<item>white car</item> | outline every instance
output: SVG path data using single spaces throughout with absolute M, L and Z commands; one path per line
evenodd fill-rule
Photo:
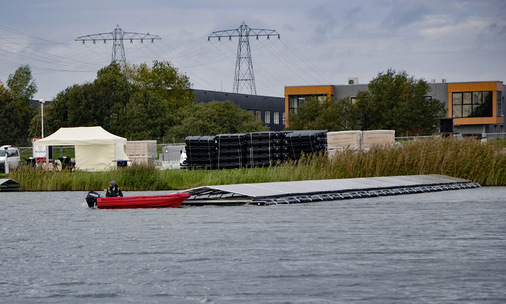
M 20 163 L 20 153 L 18 148 L 10 146 L 11 145 L 5 145 L 0 147 L 0 173 L 3 173 L 5 170 L 5 166 L 6 158 L 8 161 L 10 171 L 18 167 Z

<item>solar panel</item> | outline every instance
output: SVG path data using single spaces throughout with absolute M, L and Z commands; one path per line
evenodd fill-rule
M 198 204 L 227 202 L 248 203 L 289 197 L 347 193 L 354 192 L 363 193 L 373 191 L 380 191 L 392 189 L 408 188 L 411 189 L 418 187 L 422 192 L 422 187 L 431 187 L 445 185 L 470 183 L 469 180 L 440 175 L 411 175 L 407 176 L 376 177 L 364 178 L 334 179 L 280 182 L 237 184 L 200 187 L 188 190 L 192 196 L 184 204 L 193 204 L 198 202 Z M 414 190 L 399 191 L 393 192 L 393 194 L 408 193 L 413 193 Z

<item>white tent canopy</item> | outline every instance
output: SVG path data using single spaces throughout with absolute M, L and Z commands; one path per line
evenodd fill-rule
M 60 128 L 59 130 L 47 137 L 36 141 L 35 145 L 48 146 L 58 146 L 71 145 L 75 146 L 75 155 L 76 169 L 86 171 L 101 171 L 116 168 L 116 161 L 123 160 L 129 160 L 126 154 L 126 139 L 115 135 L 108 132 L 99 126 L 94 127 L 86 127 Z

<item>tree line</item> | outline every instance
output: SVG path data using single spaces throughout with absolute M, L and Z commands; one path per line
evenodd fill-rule
M 259 131 L 264 131 L 268 129 L 250 113 L 229 102 L 212 102 L 204 104 L 197 104 L 191 86 L 189 78 L 181 73 L 169 63 L 164 61 L 154 61 L 150 67 L 146 64 L 134 65 L 120 65 L 114 62 L 98 71 L 96 79 L 91 82 L 71 86 L 58 93 L 51 103 L 44 107 L 44 134 L 51 134 L 61 127 L 99 126 L 116 135 L 132 140 L 156 140 L 163 143 L 183 142 L 185 137 L 192 135 L 213 135 L 223 133 L 237 133 Z M 32 77 L 30 68 L 26 65 L 19 68 L 14 74 L 10 75 L 6 86 L 0 83 L 0 122 L 2 130 L 0 137 L 0 144 L 31 145 L 30 140 L 41 135 L 41 114 L 38 108 L 30 105 L 30 101 L 38 90 Z
M 116 135 L 132 140 L 156 140 L 162 143 L 183 142 L 185 137 L 193 135 L 213 135 L 227 133 L 245 133 L 269 130 L 254 115 L 229 102 L 196 103 L 189 78 L 166 61 L 154 61 L 150 67 L 145 63 L 138 65 L 120 65 L 114 62 L 98 71 L 96 79 L 91 82 L 71 86 L 58 93 L 51 103 L 44 107 L 44 134 L 51 134 L 61 127 L 99 126 Z M 355 98 L 331 99 L 308 98 L 298 108 L 297 113 L 289 113 L 288 130 L 326 130 L 330 131 L 392 129 L 399 135 L 430 135 L 437 131 L 439 121 L 445 114 L 445 106 L 439 100 L 428 97 L 430 90 L 428 83 L 408 75 L 405 71 L 399 72 L 390 69 L 374 78 L 369 84 L 367 91 L 359 92 Z M 38 90 L 28 65 L 23 65 L 9 76 L 6 85 L 0 82 L 0 144 L 11 144 L 21 146 L 31 145 L 31 139 L 41 136 L 41 117 L 39 108 L 29 104 Z

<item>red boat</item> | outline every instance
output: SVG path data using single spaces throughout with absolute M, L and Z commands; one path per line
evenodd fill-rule
M 91 190 L 86 198 L 87 203 L 90 208 L 96 207 L 100 209 L 115 209 L 138 208 L 156 208 L 179 207 L 182 203 L 184 201 L 189 198 L 190 194 L 186 192 L 164 195 L 142 196 L 116 197 L 99 197 L 101 195 Z

